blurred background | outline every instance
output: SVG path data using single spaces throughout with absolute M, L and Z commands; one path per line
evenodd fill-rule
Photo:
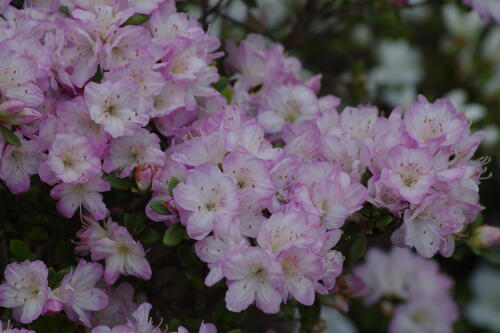
M 201 18 L 202 24 L 222 40 L 240 40 L 250 33 L 261 33 L 271 40 L 283 44 L 289 54 L 298 57 L 303 62 L 303 75 L 307 77 L 319 73 L 323 74 L 321 94 L 333 94 L 341 98 L 344 105 L 375 104 L 386 114 L 398 106 L 405 107 L 416 99 L 419 93 L 431 100 L 444 97 L 450 99 L 458 110 L 466 115 L 474 130 L 483 129 L 487 135 L 475 158 L 486 156 L 492 159 L 487 167 L 492 176 L 481 183 L 481 201 L 485 208 L 482 218 L 485 223 L 499 226 L 500 202 L 499 141 L 500 109 L 500 26 L 494 22 L 485 22 L 461 1 L 422 0 L 200 0 L 177 2 L 181 8 Z M 455 324 L 455 332 L 500 332 L 500 265 L 487 262 L 474 254 L 462 243 L 452 258 L 438 258 L 443 271 L 453 277 L 456 282 L 454 292 L 461 311 L 461 319 Z M 387 332 L 387 319 L 377 306 L 368 310 L 355 301 L 348 316 L 344 317 L 332 309 L 323 307 L 321 317 L 325 320 L 326 332 Z M 378 246 L 390 246 L 389 242 L 378 239 L 371 239 Z

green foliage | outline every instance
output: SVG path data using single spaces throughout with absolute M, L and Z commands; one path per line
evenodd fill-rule
M 150 17 L 149 15 L 143 14 L 135 14 L 131 16 L 120 26 L 123 27 L 129 25 L 140 25 L 148 21 Z
M 172 197 L 173 197 L 173 191 L 175 188 L 180 182 L 176 177 L 171 177 L 169 181 L 168 190 L 169 195 Z
M 116 177 L 116 174 L 112 173 L 103 176 L 103 179 L 109 183 L 113 189 L 118 190 L 131 190 L 133 185 L 133 184 L 129 179 Z
M 176 223 L 168 228 L 165 232 L 162 241 L 163 244 L 167 246 L 175 246 L 179 244 L 186 236 L 186 232 L 184 227 L 179 223 Z
M 7 143 L 20 147 L 22 145 L 20 140 L 12 131 L 5 127 L 0 125 L 0 131 L 2 134 Z
M 238 313 L 227 310 L 224 300 L 220 300 L 216 305 L 212 316 L 212 320 L 218 328 L 225 330 L 232 329 L 228 332 L 241 332 L 237 329 L 233 329 L 243 322 L 247 313 L 243 311 Z
M 356 235 L 350 249 L 350 260 L 355 261 L 357 261 L 362 258 L 366 250 L 367 246 L 367 238 L 365 234 L 363 233 L 359 233 L 361 234 Z
M 23 261 L 29 258 L 31 253 L 29 248 L 27 244 L 23 241 L 18 239 L 11 239 L 9 243 L 9 249 L 10 251 L 13 255 L 16 261 Z
M 60 6 L 59 9 L 59 11 L 65 14 L 65 15 L 69 15 L 70 13 L 69 8 L 66 6 Z
M 163 201 L 154 201 L 150 203 L 150 207 L 151 207 L 153 211 L 159 214 L 166 215 L 170 215 L 170 214 L 169 210 L 165 207 L 165 202 Z

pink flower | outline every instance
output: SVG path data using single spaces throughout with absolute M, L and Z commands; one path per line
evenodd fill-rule
M 185 182 L 177 185 L 173 192 L 175 201 L 178 207 L 188 212 L 185 218 L 181 215 L 182 222 L 186 225 L 188 234 L 192 238 L 199 240 L 205 238 L 213 229 L 213 225 L 216 218 L 224 214 L 231 216 L 236 216 L 239 206 L 239 199 L 236 186 L 230 177 L 224 175 L 214 164 L 206 163 L 189 172 L 188 176 Z
M 36 174 L 41 158 L 42 145 L 39 140 L 26 140 L 16 131 L 16 135 L 21 141 L 21 147 L 17 147 L 12 145 L 8 145 L 3 152 L 0 161 L 0 177 L 5 183 L 9 189 L 13 194 L 17 194 L 28 191 L 30 186 L 30 176 Z
M 128 177 L 134 168 L 140 165 L 146 164 L 150 164 L 160 167 L 164 162 L 165 156 L 160 147 L 160 139 L 156 134 L 152 133 L 145 129 L 138 129 L 133 135 L 118 138 L 113 141 L 110 147 L 109 152 L 104 161 L 103 166 L 104 171 L 108 173 L 118 170 L 120 177 Z
M 344 132 L 348 133 L 352 136 L 359 140 L 371 137 L 373 134 L 373 130 L 376 122 L 378 118 L 378 109 L 373 106 L 360 106 L 356 108 L 351 107 L 347 107 L 341 112 L 340 117 L 340 126 Z
M 162 333 L 163 331 L 153 325 L 152 321 L 149 316 L 152 306 L 150 303 L 145 302 L 140 304 L 137 308 L 132 314 L 131 318 L 129 320 L 128 326 L 133 327 L 135 331 L 133 332 L 148 333 Z
M 399 246 L 407 246 L 414 247 L 420 255 L 429 258 L 439 251 L 445 256 L 449 256 L 453 253 L 454 245 L 453 234 L 459 232 L 463 229 L 466 220 L 462 211 L 459 206 L 451 201 L 442 193 L 436 193 L 425 198 L 420 205 L 413 205 L 410 209 L 405 211 L 403 226 L 393 234 L 391 240 Z
M 145 125 L 148 121 L 148 117 L 135 111 L 138 104 L 138 98 L 136 94 L 137 88 L 134 81 L 130 78 L 126 78 L 117 82 L 105 81 L 100 84 L 92 82 L 88 83 L 85 87 L 85 95 L 84 93 L 85 102 L 89 109 L 91 119 L 96 123 L 101 125 L 105 132 L 109 133 L 114 139 L 126 135 L 132 135 L 135 130 Z
M 81 89 L 92 77 L 96 72 L 98 68 L 100 54 L 102 51 L 102 41 L 98 32 L 92 28 L 92 26 L 81 21 L 68 18 L 64 22 L 64 34 L 66 38 L 66 43 L 61 46 L 61 50 L 58 59 L 57 66 L 60 67 L 58 71 L 59 75 L 69 76 L 69 81 L 67 84 L 71 83 Z
M 64 303 L 64 309 L 69 319 L 73 321 L 82 322 L 86 327 L 91 327 L 91 312 L 102 310 L 108 305 L 108 297 L 103 290 L 95 287 L 95 285 L 101 277 L 103 272 L 102 266 L 97 263 L 89 263 L 81 259 L 75 270 L 66 275 L 58 288 L 53 291 L 54 295 Z
M 100 125 L 95 123 L 91 118 L 88 108 L 85 104 L 82 96 L 78 96 L 71 100 L 58 104 L 57 111 L 57 118 L 62 125 L 62 132 L 74 135 L 77 134 L 88 137 L 94 144 L 95 148 L 99 151 L 99 156 L 106 147 L 109 139 L 109 135 L 105 134 Z
M 223 158 L 227 152 L 225 145 L 225 140 L 226 136 L 224 132 L 219 131 L 210 134 L 194 138 L 185 142 L 180 145 L 178 151 L 175 151 L 171 156 L 172 160 L 190 166 L 198 166 L 208 162 L 217 163 L 221 163 Z
M 387 158 L 387 167 L 382 172 L 381 178 L 384 183 L 391 188 L 403 199 L 416 204 L 420 203 L 433 184 L 435 177 L 435 173 L 433 169 L 433 161 L 432 156 L 429 150 L 425 148 L 419 148 L 411 149 L 400 145 L 389 151 Z
M 274 213 L 267 221 L 263 223 L 259 231 L 257 239 L 259 246 L 273 253 L 279 253 L 284 250 L 293 246 L 302 246 L 320 249 L 322 245 L 321 235 L 323 231 L 319 225 L 319 221 L 313 218 L 309 219 L 304 212 L 295 211 L 283 212 Z
M 313 117 L 319 110 L 317 98 L 311 90 L 305 86 L 299 85 L 283 85 L 273 89 L 266 98 L 267 106 L 258 114 L 257 118 L 259 122 L 268 133 L 278 133 L 286 123 L 300 122 Z
M 70 134 L 58 134 L 52 143 L 46 163 L 46 165 L 58 178 L 67 183 L 80 182 L 85 182 L 101 173 L 101 161 L 91 141 L 86 136 L 77 136 Z
M 345 219 L 360 209 L 367 198 L 367 191 L 365 187 L 360 184 L 355 182 L 351 182 L 350 178 L 346 173 L 337 173 L 334 181 L 329 180 L 321 183 L 314 183 L 311 187 L 310 191 L 311 199 L 314 205 L 318 210 L 320 214 L 320 222 L 328 229 L 340 228 L 344 225 Z
M 210 271 L 205 280 L 206 286 L 211 286 L 218 282 L 223 278 L 222 267 L 226 255 L 230 255 L 233 251 L 247 247 L 249 245 L 247 239 L 240 234 L 240 227 L 237 219 L 231 218 L 226 215 L 217 218 L 215 222 L 213 235 L 207 237 L 200 241 L 196 242 L 195 248 L 197 256 L 203 261 L 209 265 Z
M 463 136 L 468 127 L 467 121 L 464 115 L 458 112 L 453 106 L 450 101 L 443 99 L 438 100 L 431 104 L 423 96 L 419 96 L 419 100 L 409 106 L 404 115 L 404 122 L 406 130 L 410 137 L 417 141 L 422 146 L 431 146 L 435 144 L 439 144 L 447 146 L 457 143 L 459 139 Z
M 0 285 L 0 306 L 8 308 L 13 308 L 12 313 L 13 318 L 25 324 L 30 323 L 39 317 L 42 312 L 45 303 L 48 298 L 49 293 L 48 280 L 48 269 L 42 261 L 26 261 L 19 263 L 12 263 L 7 265 L 5 269 L 4 275 L 6 282 Z
M 60 214 L 67 218 L 71 218 L 74 214 L 76 210 L 81 210 L 82 206 L 90 213 L 91 217 L 97 220 L 104 219 L 108 213 L 106 206 L 103 201 L 103 198 L 101 192 L 105 192 L 111 190 L 110 184 L 100 178 L 95 178 L 86 182 L 78 183 L 61 183 L 54 187 L 51 192 L 51 195 L 54 199 L 59 200 L 57 204 L 57 209 Z
M 11 99 L 19 100 L 29 107 L 34 107 L 42 104 L 44 97 L 42 90 L 35 84 L 36 77 L 37 65 L 34 59 L 28 56 L 16 54 L 15 52 L 11 51 L 4 45 L 0 43 L 0 58 L 4 60 L 0 64 L 0 92 L 4 95 Z
M 154 59 L 150 56 L 146 54 L 139 59 L 131 61 L 127 66 L 115 68 L 105 74 L 105 79 L 109 79 L 116 82 L 127 76 L 133 79 L 136 83 L 138 95 L 141 97 L 140 102 L 140 108 L 145 111 L 150 109 L 152 107 L 153 101 L 151 97 L 155 96 L 161 93 L 162 89 L 166 82 L 159 71 L 155 71 L 163 66 L 163 64 L 156 64 Z
M 114 283 L 118 278 L 120 274 L 127 275 L 132 275 L 148 281 L 152 273 L 151 268 L 145 256 L 145 252 L 141 244 L 133 239 L 128 231 L 125 227 L 117 226 L 111 233 L 110 238 L 104 238 L 90 245 L 90 249 L 93 261 L 105 259 L 106 265 L 104 275 L 105 282 L 109 285 Z
M 93 313 L 92 318 L 92 323 L 94 326 L 101 325 L 105 325 L 111 327 L 126 323 L 130 314 L 139 306 L 133 301 L 134 293 L 134 288 L 129 284 L 124 282 L 117 286 L 119 287 L 106 286 L 106 292 L 108 296 L 108 305 L 103 310 Z
M 270 256 L 266 250 L 255 247 L 249 247 L 244 250 L 233 253 L 224 260 L 222 268 L 224 274 L 228 281 L 228 290 L 225 298 L 227 307 L 230 311 L 237 312 L 244 310 L 253 303 L 256 302 L 256 306 L 264 312 L 269 314 L 278 312 L 280 308 L 280 304 L 283 298 L 283 272 L 278 262 Z
M 324 275 L 324 267 L 320 256 L 314 251 L 306 247 L 293 246 L 283 251 L 277 256 L 277 258 L 281 265 L 284 276 L 286 289 L 288 293 L 301 303 L 308 306 L 312 305 L 314 303 L 315 295 L 315 285 L 318 277 Z
M 143 53 L 147 52 L 147 47 L 150 43 L 151 38 L 150 34 L 144 27 L 140 26 L 129 25 L 124 27 L 114 30 L 103 46 L 103 52 L 101 60 L 101 65 L 106 71 L 117 67 L 121 67 L 129 64 L 131 60 L 140 59 Z
M 79 237 L 81 242 L 76 248 L 77 251 L 87 251 L 92 247 L 99 241 L 105 238 L 110 238 L 113 231 L 117 229 L 120 226 L 109 217 L 105 223 L 104 227 L 100 225 L 100 223 L 88 217 L 84 216 L 83 223 L 83 228 L 77 232 L 77 237 Z
M 225 174 L 231 177 L 236 184 L 239 190 L 241 199 L 253 202 L 268 201 L 274 193 L 274 188 L 265 161 L 258 159 L 247 153 L 233 152 L 225 156 L 222 162 L 222 168 Z
M 398 332 L 413 333 L 427 332 L 430 333 L 453 333 L 453 323 L 457 318 L 457 310 L 453 307 L 446 307 L 434 301 L 436 300 L 418 299 L 420 300 L 411 301 L 405 304 L 398 306 L 395 311 L 389 327 L 389 333 L 400 333 Z
M 355 272 L 363 281 L 365 286 L 362 292 L 366 305 L 373 304 L 383 298 L 397 298 L 399 301 L 389 327 L 390 333 L 403 332 L 452 332 L 452 324 L 457 318 L 457 308 L 451 296 L 450 292 L 452 285 L 452 280 L 440 272 L 436 262 L 423 258 L 406 249 L 394 248 L 387 253 L 375 248 L 370 250 L 367 254 L 365 263 L 356 267 Z

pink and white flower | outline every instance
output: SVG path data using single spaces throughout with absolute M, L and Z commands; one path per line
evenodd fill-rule
M 120 177 L 128 177 L 134 168 L 140 165 L 151 164 L 160 167 L 164 162 L 165 156 L 160 147 L 160 138 L 155 134 L 150 132 L 145 129 L 138 129 L 133 135 L 118 138 L 113 141 L 103 164 L 103 168 L 105 172 L 110 173 L 114 171 L 118 171 Z
M 109 238 L 104 238 L 90 245 L 90 250 L 93 261 L 105 259 L 106 265 L 104 273 L 104 280 L 109 285 L 114 283 L 118 278 L 120 274 L 127 275 L 132 275 L 148 281 L 152 274 L 151 268 L 145 256 L 145 252 L 141 244 L 132 238 L 126 227 L 117 226 L 111 233 Z
M 86 136 L 77 136 L 69 134 L 58 134 L 52 143 L 47 160 L 42 167 L 49 168 L 54 174 L 58 178 L 64 182 L 68 183 L 81 182 L 85 182 L 101 173 L 101 161 L 93 144 Z
M 132 135 L 134 131 L 145 125 L 149 121 L 146 115 L 138 113 L 136 109 L 138 105 L 139 100 L 136 94 L 137 88 L 134 81 L 130 78 L 126 78 L 117 82 L 107 81 L 100 84 L 92 82 L 88 83 L 85 87 L 85 95 L 84 93 L 85 102 L 89 109 L 91 119 L 96 123 L 101 125 L 104 131 L 111 135 L 114 139 L 126 135 Z
M 277 313 L 280 308 L 280 304 L 283 298 L 283 273 L 280 264 L 274 259 L 270 255 L 266 250 L 255 247 L 249 247 L 244 250 L 235 252 L 228 256 L 224 261 L 222 267 L 223 272 L 228 281 L 228 290 L 225 298 L 227 307 L 230 311 L 237 312 L 244 310 L 253 303 L 255 302 L 257 307 L 266 313 Z
M 64 309 L 69 319 L 78 322 L 83 323 L 86 327 L 91 327 L 91 313 L 97 311 L 104 309 L 108 303 L 108 297 L 103 290 L 95 287 L 96 283 L 100 280 L 103 272 L 102 266 L 97 263 L 92 263 L 81 260 L 76 268 L 64 277 L 59 287 L 53 291 L 54 296 L 58 298 L 64 305 Z
M 420 203 L 428 192 L 435 181 L 435 173 L 433 169 L 433 158 L 428 148 L 419 148 L 411 149 L 400 145 L 392 149 L 388 154 L 388 166 L 382 171 L 381 178 L 385 185 L 389 187 L 403 199 L 415 204 Z
M 177 207 L 182 209 L 187 213 L 180 216 L 181 220 L 186 226 L 188 234 L 191 238 L 199 240 L 204 238 L 213 230 L 213 226 L 216 218 L 223 215 L 236 216 L 239 206 L 239 198 L 236 186 L 231 178 L 225 175 L 213 164 L 208 163 L 198 166 L 196 169 L 189 171 L 186 181 L 177 185 L 173 191 L 174 197 Z
M 0 306 L 13 309 L 12 314 L 13 318 L 25 324 L 31 323 L 41 315 L 44 305 L 48 298 L 50 290 L 48 286 L 48 269 L 42 261 L 26 261 L 19 263 L 11 263 L 6 266 L 4 276 L 6 281 L 0 285 Z

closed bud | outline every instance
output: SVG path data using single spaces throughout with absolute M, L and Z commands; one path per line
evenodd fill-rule
M 21 125 L 29 123 L 34 121 L 40 118 L 41 114 L 37 111 L 33 109 L 25 107 L 24 103 L 19 101 L 14 100 L 10 100 L 0 104 L 0 123 L 4 123 L 14 125 Z
M 135 169 L 134 176 L 137 189 L 141 192 L 146 192 L 150 190 L 152 182 L 154 176 L 158 170 L 158 168 L 149 164 L 143 164 L 145 165 L 140 165 Z
M 469 241 L 472 246 L 479 249 L 484 248 L 492 247 L 493 246 L 500 245 L 500 228 L 489 225 L 481 225 L 473 231 L 472 236 Z

